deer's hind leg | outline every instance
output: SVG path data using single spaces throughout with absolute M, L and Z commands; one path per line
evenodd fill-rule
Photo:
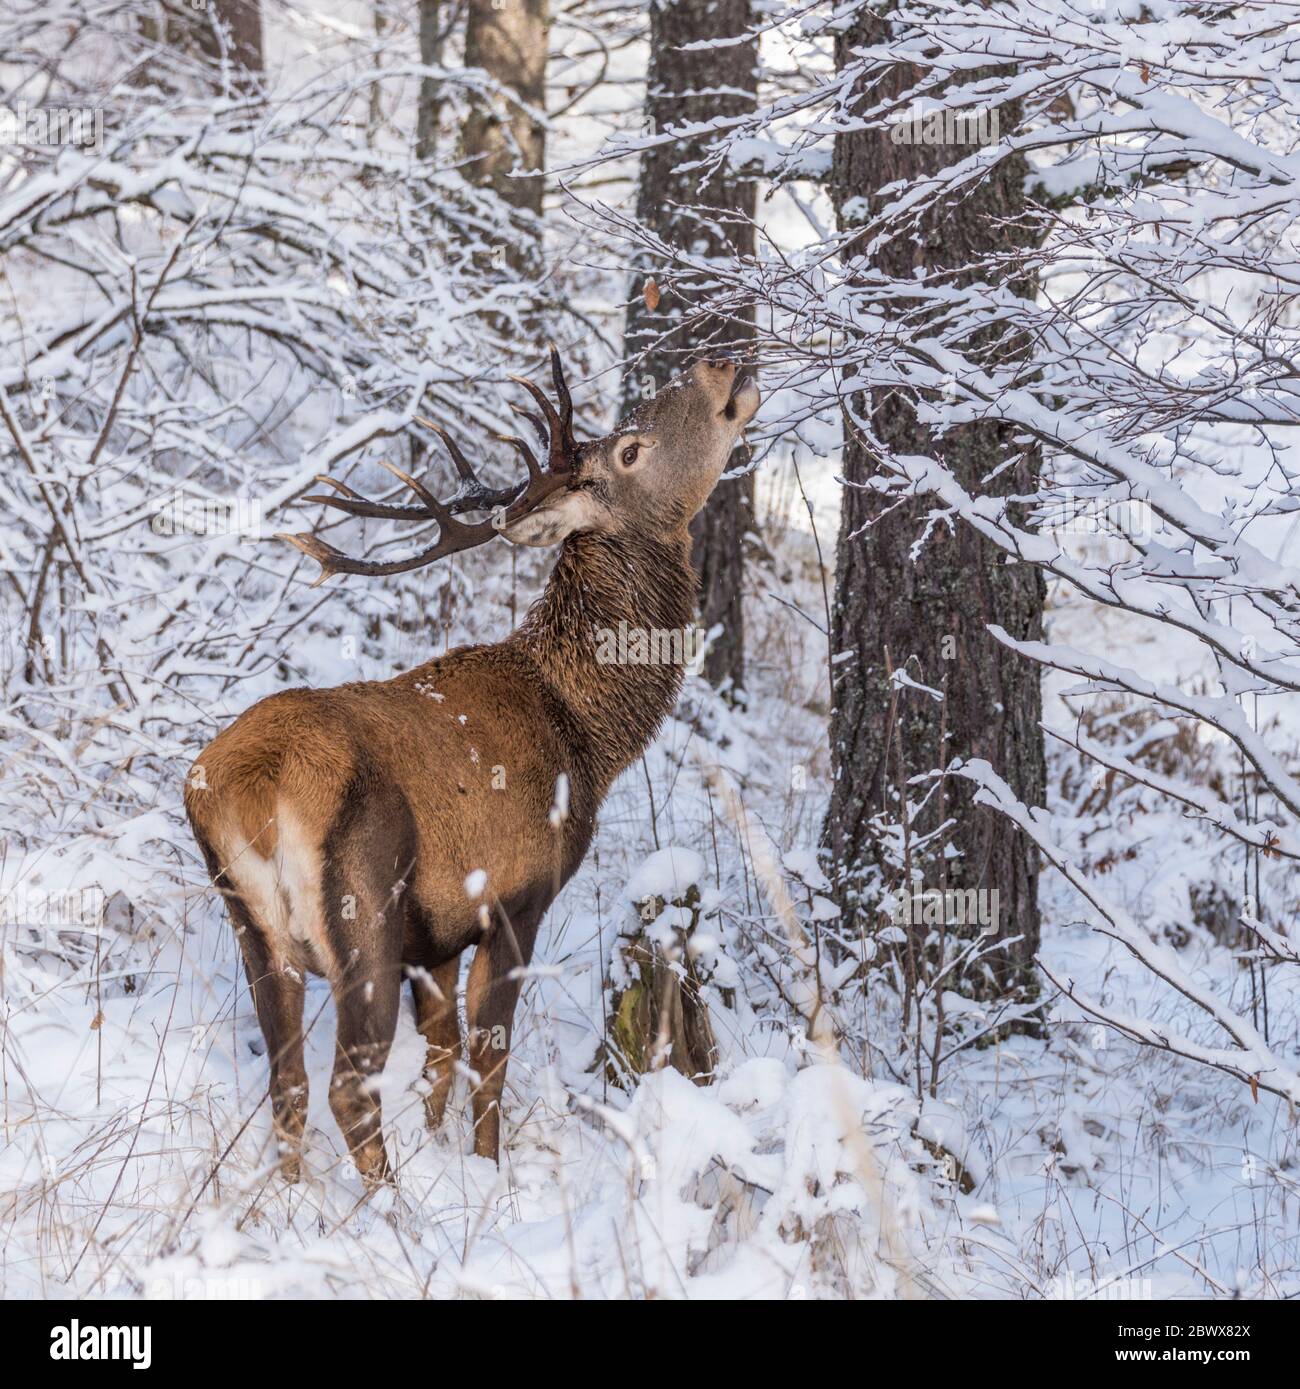
M 275 967 L 261 933 L 238 898 L 230 902 L 231 915 L 239 927 L 238 935 L 256 1013 L 268 1049 L 273 1130 L 277 1143 L 281 1173 L 285 1181 L 295 1184 L 300 1178 L 302 1144 L 308 1105 L 308 1082 L 304 1057 L 303 1023 L 305 1000 L 305 982 L 298 972 Z
M 333 957 L 330 978 L 338 1017 L 335 1060 L 329 1102 L 359 1173 L 369 1186 L 394 1180 L 382 1135 L 382 1111 L 376 1083 L 386 1064 L 395 1032 L 399 1009 L 407 886 L 414 859 L 414 832 L 410 814 L 400 793 L 371 782 L 350 787 L 337 823 L 327 837 L 324 855 L 325 901 L 329 947 Z
M 238 941 L 256 1013 L 266 1046 L 269 1069 L 273 1132 L 277 1143 L 282 1177 L 291 1184 L 300 1180 L 301 1152 L 308 1105 L 308 1082 L 304 1057 L 303 1021 L 305 998 L 305 982 L 300 972 L 284 968 L 268 945 L 269 922 L 259 923 L 248 903 L 222 867 L 214 848 L 195 830 L 213 882 L 223 896 Z
M 382 1110 L 377 1088 L 378 1078 L 384 1070 L 395 1032 L 400 1003 L 400 960 L 382 953 L 363 952 L 354 955 L 350 963 L 332 983 L 338 1018 L 334 1068 L 331 1078 L 330 1105 L 358 1171 L 369 1186 L 392 1181 L 392 1172 L 382 1135 Z

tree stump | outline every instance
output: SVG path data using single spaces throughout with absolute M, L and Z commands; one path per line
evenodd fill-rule
M 698 884 L 692 883 L 670 896 L 651 894 L 634 902 L 635 916 L 629 932 L 620 935 L 616 948 L 604 1057 L 610 1082 L 623 1086 L 636 1077 L 669 1065 L 699 1085 L 711 1084 L 717 1064 L 718 1050 L 691 942 L 700 918 L 701 893 Z

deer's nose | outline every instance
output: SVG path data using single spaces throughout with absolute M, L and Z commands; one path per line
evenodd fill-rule
M 694 378 L 710 397 L 723 398 L 730 390 L 736 376 L 737 364 L 729 359 L 720 358 L 704 359 L 698 362 L 692 373 Z

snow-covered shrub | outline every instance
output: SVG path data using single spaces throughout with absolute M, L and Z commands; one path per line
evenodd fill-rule
M 531 364 L 529 338 L 516 327 L 522 288 L 508 269 L 484 271 L 484 251 L 524 233 L 517 214 L 468 184 L 455 168 L 417 159 L 396 130 L 378 136 L 365 119 L 376 86 L 400 97 L 405 71 L 367 69 L 365 44 L 308 59 L 252 97 L 222 89 L 223 74 L 189 52 L 152 42 L 140 6 L 69 5 L 11 7 L 0 20 L 0 52 L 60 55 L 40 104 L 92 109 L 103 126 L 96 144 L 17 143 L 0 154 L 0 246 L 10 291 L 0 307 L 0 444 L 7 459 L 0 620 L 0 715 L 11 754 L 0 769 L 0 808 L 8 833 L 0 880 L 4 919 L 35 930 L 32 900 L 66 892 L 126 896 L 135 935 L 181 909 L 188 851 L 178 816 L 180 783 L 196 749 L 239 709 L 276 686 L 356 678 L 377 658 L 391 667 L 446 640 L 452 612 L 474 589 L 459 566 L 386 584 L 364 622 L 309 588 L 310 566 L 273 533 L 354 524 L 302 501 L 321 473 L 374 485 L 373 459 L 385 455 L 448 486 L 454 473 L 424 416 L 480 443 L 510 418 L 499 384 Z M 386 555 L 422 540 L 394 523 L 367 523 L 357 544 Z M 505 605 L 471 608 L 466 622 L 493 631 Z M 122 83 L 120 72 L 148 59 L 149 82 Z M 116 918 L 104 918 L 112 957 L 121 946 Z

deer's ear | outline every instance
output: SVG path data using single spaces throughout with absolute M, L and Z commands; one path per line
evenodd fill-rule
M 606 509 L 589 490 L 562 491 L 500 532 L 512 544 L 536 547 L 556 545 L 575 531 L 600 529 L 608 519 Z

